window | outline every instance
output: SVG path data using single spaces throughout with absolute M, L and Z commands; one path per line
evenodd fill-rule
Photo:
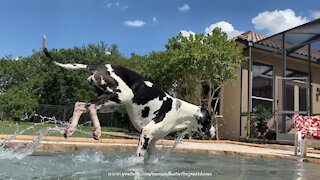
M 306 106 L 307 106 L 307 89 L 306 87 L 307 85 L 306 81 L 302 80 L 286 80 L 286 105 L 285 110 L 294 111 L 305 111 L 307 110 Z M 286 76 L 289 77 L 308 77 L 308 74 L 304 72 L 294 70 L 290 69 L 286 69 Z
M 252 106 L 253 108 L 260 104 L 262 105 L 272 112 L 273 102 L 273 66 L 260 63 L 256 62 L 253 62 L 252 73 Z
M 294 111 L 294 86 L 290 85 L 286 85 L 286 106 L 285 110 Z

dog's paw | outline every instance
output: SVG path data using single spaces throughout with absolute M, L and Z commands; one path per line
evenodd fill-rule
M 93 134 L 92 132 L 93 138 L 93 139 L 98 140 L 100 139 L 101 133 L 101 129 L 100 128 L 96 128 L 94 129 L 93 130 Z
M 68 127 L 68 129 L 67 127 L 64 133 L 64 137 L 67 138 L 73 134 L 75 130 L 76 129 L 72 128 Z

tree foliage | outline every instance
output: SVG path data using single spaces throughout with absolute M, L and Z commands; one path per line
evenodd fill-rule
M 18 86 L 15 85 L 9 89 L 4 94 L 0 95 L 0 100 L 1 104 L 0 109 L 3 112 L 5 112 L 6 116 L 13 119 L 13 120 L 18 121 L 24 117 L 28 117 L 34 114 L 34 110 L 38 104 L 36 97 L 33 95 L 31 87 L 32 87 L 34 82 L 32 80 L 26 83 L 23 83 Z

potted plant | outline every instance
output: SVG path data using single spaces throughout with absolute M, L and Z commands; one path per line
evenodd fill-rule
M 253 108 L 254 118 L 254 120 L 256 123 L 257 124 L 256 127 L 258 131 L 259 133 L 260 131 L 260 137 L 264 137 L 266 133 L 268 128 L 267 123 L 272 117 L 272 115 L 269 110 L 265 107 L 262 105 L 260 104 Z

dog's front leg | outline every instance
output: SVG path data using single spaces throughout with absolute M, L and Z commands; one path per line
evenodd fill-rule
M 137 157 L 144 157 L 145 154 L 147 150 L 151 147 L 151 143 L 153 139 L 153 136 L 149 133 L 143 129 L 142 128 L 142 132 L 140 136 L 137 150 Z
M 71 123 L 66 129 L 64 135 L 65 139 L 66 138 L 70 136 L 74 133 L 80 117 L 85 111 L 86 113 L 86 103 L 80 102 L 76 102 L 74 108 L 74 110 Z

